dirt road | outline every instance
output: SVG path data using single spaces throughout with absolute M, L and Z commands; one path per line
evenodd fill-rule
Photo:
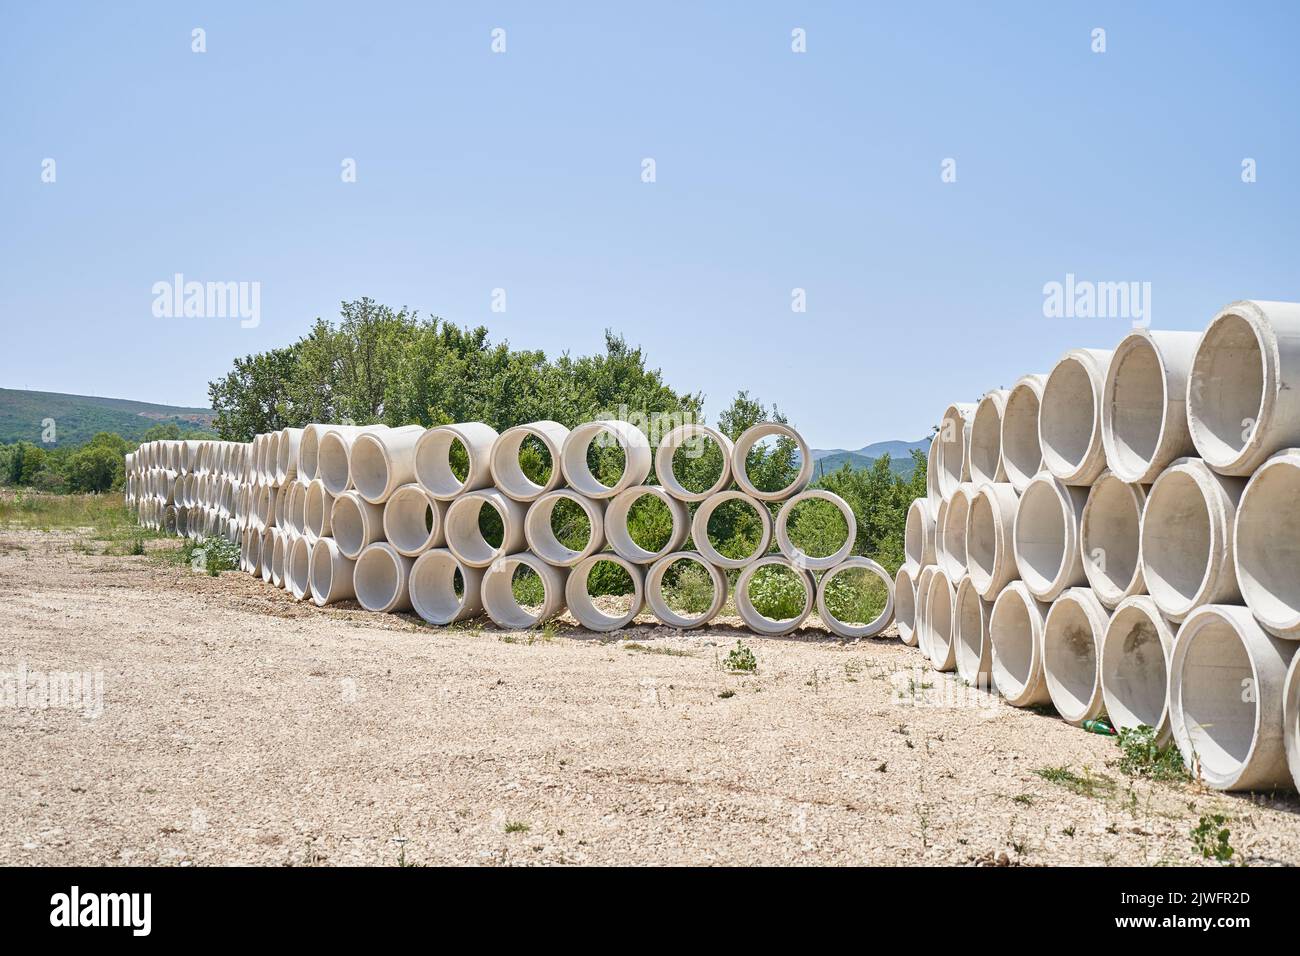
M 440 631 L 413 618 L 302 605 L 239 572 L 213 578 L 143 557 L 93 555 L 70 534 L 0 531 L 0 671 L 26 670 L 21 693 L 13 676 L 0 685 L 0 864 L 638 864 L 1205 863 L 1191 832 L 1203 818 L 1224 815 L 1234 862 L 1300 864 L 1300 802 L 1291 797 L 1232 796 L 1131 778 L 1119 772 L 1115 741 L 1080 731 L 1051 716 L 1011 708 L 924 669 L 916 652 L 890 639 L 845 644 L 819 630 L 768 640 L 726 626 L 682 635 L 659 626 L 636 627 L 612 639 L 561 627 L 554 633 L 508 634 L 488 626 Z M 728 674 L 719 664 L 739 637 L 757 655 L 757 674 Z M 65 676 L 88 673 L 78 702 Z

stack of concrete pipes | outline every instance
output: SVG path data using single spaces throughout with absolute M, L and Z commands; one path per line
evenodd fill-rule
M 972 403 L 949 405 L 929 450 L 928 496 L 912 502 L 906 521 L 906 562 L 896 576 L 897 614 L 901 639 L 923 651 L 933 666 L 999 693 L 1014 707 L 1050 705 L 1066 720 L 1079 726 L 1105 716 L 1116 729 L 1151 726 L 1161 743 L 1175 740 L 1190 771 L 1213 789 L 1259 790 L 1300 788 L 1300 478 L 1300 304 L 1241 300 L 1219 311 L 1202 333 L 1135 329 L 1112 350 L 1073 349 L 1047 373 L 1029 375 Z
M 351 598 L 371 612 L 412 611 L 433 624 L 446 625 L 486 613 L 498 626 L 511 629 L 533 628 L 568 609 L 580 624 L 597 632 L 622 629 L 647 607 L 660 622 L 679 629 L 702 627 L 719 614 L 728 596 L 727 571 L 736 571 L 735 610 L 751 630 L 764 635 L 786 634 L 803 624 L 815 606 L 823 623 L 838 635 L 853 638 L 875 635 L 891 624 L 893 580 L 879 564 L 850 554 L 856 535 L 856 518 L 846 502 L 830 492 L 807 488 L 813 469 L 808 447 L 796 431 L 780 424 L 757 424 L 735 442 L 704 424 L 685 424 L 667 434 L 654 452 L 644 433 L 627 422 L 601 419 L 573 429 L 545 420 L 497 432 L 482 422 L 433 427 L 311 425 L 258 435 L 250 444 L 162 442 L 145 445 L 127 459 L 127 497 L 145 523 L 186 533 L 199 515 L 200 534 L 220 533 L 240 542 L 242 569 L 320 606 Z M 791 540 L 787 522 L 796 506 L 815 498 L 837 506 L 848 526 L 845 541 L 835 555 L 807 556 Z M 861 568 L 880 578 L 887 596 L 882 613 L 871 622 L 839 621 L 826 606 L 826 586 L 845 570 Z M 800 472 L 792 485 L 774 492 L 758 489 L 745 471 L 746 458 L 757 443 L 772 436 L 791 438 L 800 448 Z M 763 616 L 750 599 L 749 584 L 760 567 L 787 567 L 804 586 L 803 610 L 792 619 L 774 620 Z M 709 519 L 720 504 L 741 501 L 759 517 L 762 538 L 748 558 L 720 554 L 708 534 Z M 713 601 L 703 613 L 687 614 L 671 608 L 663 590 L 667 571 L 680 560 L 698 564 L 712 581 Z M 710 441 L 722 452 L 723 468 L 712 488 L 698 493 L 687 489 L 673 472 L 674 454 L 682 445 L 701 448 Z M 665 504 L 673 527 L 667 544 L 653 552 L 639 545 L 628 531 L 629 509 L 645 495 Z M 629 608 L 616 616 L 601 609 L 589 594 L 588 577 L 601 560 L 621 566 L 634 584 Z M 560 501 L 569 501 L 583 510 L 591 527 L 585 547 L 576 551 L 558 540 L 551 518 Z M 597 440 L 621 445 L 626 465 L 615 485 L 602 484 L 588 466 L 588 448 Z M 529 438 L 545 447 L 553 463 L 546 483 L 537 484 L 524 473 L 519 454 Z M 512 579 L 522 565 L 537 573 L 545 596 L 539 608 L 516 602 Z M 480 531 L 480 513 L 485 506 L 498 512 L 503 538 L 495 547 Z M 452 450 L 458 442 L 469 465 L 461 477 L 452 466 Z M 660 484 L 646 484 L 653 463 Z M 681 550 L 690 536 L 697 550 Z M 780 552 L 768 553 L 774 538 Z

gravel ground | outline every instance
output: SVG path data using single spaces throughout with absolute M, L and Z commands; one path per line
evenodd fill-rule
M 370 616 L 354 606 L 319 610 L 234 571 L 212 578 L 147 557 L 92 555 L 70 534 L 0 531 L 0 671 L 102 673 L 102 696 L 80 706 L 37 707 L 0 693 L 0 760 L 7 772 L 0 803 L 0 864 L 1114 864 L 1204 863 L 1190 833 L 1204 815 L 1226 816 L 1235 862 L 1300 864 L 1300 805 L 1294 797 L 1220 795 L 1189 785 L 1133 781 L 1116 768 L 1116 743 L 1042 714 L 1016 710 L 920 667 L 919 654 L 890 639 L 844 643 L 815 628 L 784 639 L 760 639 L 727 625 L 683 634 L 652 624 L 598 636 L 562 624 L 541 633 L 505 633 L 487 625 L 435 630 L 412 616 Z M 728 674 L 720 663 L 739 637 L 757 655 L 757 674 Z

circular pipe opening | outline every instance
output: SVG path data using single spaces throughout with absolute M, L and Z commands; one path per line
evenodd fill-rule
M 565 595 L 569 610 L 578 623 L 590 630 L 604 632 L 621 629 L 633 621 L 642 608 L 644 600 L 643 570 L 630 561 L 618 555 L 603 553 L 590 556 L 577 565 L 570 573 L 565 585 Z M 594 597 L 589 590 L 593 573 L 602 579 L 600 589 L 604 593 Z M 610 566 L 601 570 L 600 565 Z
M 771 516 L 765 504 L 742 492 L 733 490 L 713 495 L 699 506 L 692 520 L 691 535 L 698 550 L 710 563 L 726 569 L 737 570 L 745 568 L 753 561 L 766 553 L 771 539 Z M 744 503 L 746 519 L 751 511 L 758 523 L 759 538 L 755 547 L 747 554 L 730 556 L 723 554 L 714 543 L 710 535 L 710 520 L 721 506 L 732 501 Z M 739 535 L 734 535 L 723 546 L 739 543 Z M 743 519 L 735 518 L 729 523 L 738 526 Z
M 984 396 L 978 405 L 971 424 L 969 454 L 969 466 L 970 480 L 976 485 L 1005 481 L 1005 472 L 1002 466 L 1001 439 L 1002 415 L 1009 392 L 1004 390 L 997 390 Z
M 954 593 L 949 575 L 941 569 L 930 577 L 927 590 L 925 622 L 926 636 L 926 653 L 934 668 L 940 671 L 951 670 L 955 664 L 955 650 L 953 638 L 953 613 Z
M 1019 381 L 1009 395 L 1003 413 L 1001 440 L 1003 465 L 1008 478 L 1021 492 L 1043 467 L 1042 451 L 1039 439 L 1039 414 L 1042 376 Z
M 1289 454 L 1275 458 L 1260 468 L 1246 487 L 1237 510 L 1235 533 L 1235 557 L 1239 585 L 1246 603 L 1264 627 L 1281 637 L 1291 637 L 1300 631 L 1300 458 Z
M 958 587 L 954 605 L 953 624 L 956 665 L 959 675 L 969 683 L 983 689 L 988 689 L 991 678 L 991 645 L 987 635 L 992 604 L 981 598 L 973 582 L 968 577 L 961 580 Z
M 1039 438 L 1045 465 L 1057 476 L 1072 474 L 1083 466 L 1096 439 L 1097 409 L 1091 376 L 1080 360 L 1067 356 L 1053 369 L 1044 387 L 1039 416 Z
M 287 580 L 287 589 L 298 600 L 302 600 L 308 595 L 310 588 L 310 575 L 311 557 L 313 550 L 311 543 L 304 537 L 297 537 L 293 542 L 289 556 Z
M 894 592 L 895 619 L 900 639 L 905 645 L 914 646 L 916 642 L 916 585 L 911 571 L 905 565 L 900 567 L 895 577 Z
M 557 487 L 562 480 L 561 459 L 561 446 L 569 434 L 569 430 L 554 422 L 540 422 L 511 428 L 501 434 L 493 446 L 490 458 L 492 479 L 498 489 L 514 500 L 524 502 L 532 501 Z
M 737 580 L 735 595 L 736 609 L 745 624 L 756 633 L 766 636 L 778 636 L 790 633 L 800 626 L 811 612 L 814 601 L 815 588 L 810 573 L 798 569 L 782 556 L 770 555 L 747 565 Z M 752 589 L 755 584 L 759 585 L 759 594 L 755 595 Z
M 958 579 L 967 572 L 967 554 L 966 531 L 969 512 L 971 487 L 968 483 L 957 487 L 944 514 L 942 566 L 951 581 Z
M 854 512 L 840 496 L 822 489 L 801 492 L 788 499 L 779 510 L 775 524 L 775 533 L 779 549 L 795 566 L 807 570 L 820 571 L 834 568 L 849 557 L 856 540 L 857 527 Z M 792 536 L 798 536 L 803 543 L 796 546 Z
M 390 479 L 390 465 L 387 449 L 378 436 L 372 434 L 364 433 L 357 436 L 352 445 L 349 460 L 349 472 L 352 485 L 368 502 L 381 502 L 386 496 Z
M 886 571 L 879 564 L 864 557 L 853 557 L 827 571 L 818 583 L 816 601 L 819 616 L 825 625 L 836 635 L 849 639 L 872 637 L 884 630 L 892 620 L 894 615 L 893 582 Z
M 1258 728 L 1259 710 L 1254 694 L 1244 693 L 1243 688 L 1259 687 L 1251 658 L 1241 638 L 1228 620 L 1215 616 L 1201 617 L 1189 634 L 1179 634 L 1180 643 L 1184 642 L 1179 683 L 1183 730 L 1194 757 L 1188 764 L 1198 764 L 1206 779 L 1231 781 L 1240 776 L 1251 756 Z
M 605 538 L 618 555 L 636 564 L 649 564 L 678 549 L 687 537 L 689 521 L 686 506 L 658 486 L 636 485 L 618 494 L 609 503 L 604 516 Z M 637 541 L 637 533 L 642 537 Z
M 1160 446 L 1165 429 L 1169 399 L 1164 366 L 1153 342 L 1141 335 L 1131 335 L 1115 350 L 1105 397 L 1104 418 L 1109 427 L 1111 441 L 1107 448 L 1108 455 L 1114 457 L 1113 466 L 1127 475 L 1137 476 L 1147 471 Z
M 1216 318 L 1205 331 L 1195 354 L 1189 379 L 1187 396 L 1189 424 L 1197 449 L 1208 462 L 1221 466 L 1231 465 L 1246 452 L 1265 417 L 1265 360 L 1263 348 L 1252 324 L 1243 316 L 1227 313 Z
M 1101 656 L 1101 682 L 1106 710 L 1116 731 L 1146 726 L 1156 729 L 1158 743 L 1166 743 L 1169 733 L 1168 698 L 1169 674 L 1169 656 L 1172 650 L 1173 636 L 1171 629 L 1161 620 L 1153 602 L 1148 598 L 1126 600 L 1115 611 L 1103 637 Z
M 409 609 L 408 581 L 411 559 L 401 556 L 387 542 L 376 542 L 367 546 L 356 562 L 354 569 L 354 588 L 357 600 L 365 610 L 380 613 Z
M 654 615 L 664 624 L 683 630 L 694 628 L 709 623 L 721 610 L 727 597 L 727 580 L 719 569 L 694 552 L 676 552 L 659 559 L 647 572 L 644 588 L 647 603 Z
M 664 436 L 655 454 L 655 472 L 666 491 L 678 500 L 694 503 L 702 501 L 711 495 L 724 490 L 731 480 L 731 456 L 735 448 L 730 439 L 716 430 L 698 423 L 688 423 L 674 429 Z
M 435 625 L 446 625 L 478 615 L 483 609 L 480 594 L 483 571 L 461 564 L 449 550 L 440 548 L 423 552 L 412 566 L 409 585 L 412 607 L 421 618 Z
M 1100 604 L 1086 589 L 1075 589 L 1064 594 L 1052 604 L 1044 625 L 1043 651 L 1044 671 L 1052 703 L 1064 719 L 1076 724 L 1100 715 L 1101 709 L 1097 646 L 1104 632 L 1105 613 Z
M 532 628 L 557 615 L 563 608 L 563 594 L 566 572 L 552 567 L 526 552 L 522 552 L 492 561 L 482 578 L 481 597 L 486 612 L 499 627 L 516 630 Z M 516 571 L 521 569 L 533 572 L 527 582 L 519 582 L 517 595 Z
M 523 534 L 524 512 L 522 506 L 495 490 L 469 492 L 453 501 L 444 514 L 444 533 L 447 546 L 461 562 L 472 567 L 483 568 L 506 555 L 519 550 L 525 543 Z M 484 533 L 490 529 L 495 537 L 499 525 L 500 543 L 494 545 Z
M 982 593 L 986 593 L 996 572 L 999 546 L 998 517 L 995 513 L 995 503 L 984 488 L 973 497 L 969 506 L 965 540 L 966 558 L 966 568 L 974 586 Z
M 538 498 L 529 508 L 525 516 L 524 531 L 528 547 L 547 563 L 562 567 L 575 565 L 604 547 L 605 504 L 567 489 L 557 489 Z
M 1041 640 L 1042 610 L 1022 584 L 1013 583 L 1003 590 L 994 604 L 989 627 L 992 655 L 992 671 L 994 683 L 1001 694 L 1014 706 L 1025 706 L 1039 697 L 1038 686 L 1042 681 L 1042 664 L 1037 642 Z
M 935 523 L 933 511 L 927 498 L 917 498 L 909 505 L 905 522 L 905 558 L 918 568 L 935 561 L 934 549 Z
M 1080 524 L 1081 553 L 1085 572 L 1089 582 L 1101 600 L 1113 607 L 1125 597 L 1143 589 L 1144 584 L 1140 576 L 1140 527 L 1145 495 L 1140 486 L 1130 485 L 1109 473 L 1104 473 L 1093 486 L 1089 493 Z
M 320 438 L 317 459 L 317 476 L 331 495 L 338 497 L 350 487 L 349 466 L 349 457 L 350 447 L 346 438 L 338 432 L 330 431 Z
M 736 483 L 744 493 L 760 501 L 780 501 L 803 490 L 812 478 L 813 463 L 809 448 L 800 434 L 789 426 L 774 422 L 756 424 L 745 431 L 736 441 L 732 450 L 731 470 Z M 783 441 L 792 442 L 796 445 L 799 459 L 799 471 L 793 481 L 783 488 L 772 490 L 761 490 L 755 484 L 748 473 L 751 451 L 757 458 L 760 453 L 755 449 L 758 443 L 769 437 L 777 438 L 778 445 Z
M 383 525 L 386 538 L 401 555 L 415 558 L 422 552 L 441 543 L 443 539 L 442 515 L 439 505 L 420 484 L 406 484 L 394 491 L 383 507 Z
M 648 441 L 639 429 L 625 422 L 614 420 L 600 420 L 583 424 L 572 430 L 565 440 L 560 457 L 562 472 L 569 485 L 580 493 L 595 498 L 608 498 L 644 481 L 649 472 L 651 456 Z M 591 458 L 594 450 L 597 459 L 608 456 L 611 463 L 617 456 L 612 450 L 614 443 L 621 449 L 623 460 L 618 476 L 611 484 L 605 484 L 591 469 Z
M 1147 590 L 1163 612 L 1172 616 L 1186 615 L 1198 600 L 1209 578 L 1212 543 L 1211 514 L 1199 483 L 1188 472 L 1166 471 L 1153 486 L 1146 503 L 1140 529 L 1140 554 Z

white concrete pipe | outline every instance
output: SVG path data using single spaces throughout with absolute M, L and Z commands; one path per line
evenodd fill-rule
M 1201 337 L 1187 382 L 1187 417 L 1191 437 L 1200 457 L 1221 475 L 1248 476 L 1276 451 L 1300 444 L 1300 308 L 1300 304 L 1262 301 L 1237 301 L 1225 307 L 1211 321 Z
M 354 438 L 349 457 L 349 473 L 351 484 L 366 500 L 374 504 L 383 504 L 397 488 L 415 481 L 415 454 L 416 444 L 426 431 L 422 425 L 409 425 L 400 427 L 362 433 Z
M 428 549 L 442 547 L 445 543 L 443 513 L 446 507 L 433 498 L 423 486 L 417 483 L 409 483 L 393 491 L 383 506 L 382 524 L 385 538 L 402 556 L 415 558 Z
M 301 535 L 306 533 L 306 496 L 309 486 L 305 483 L 294 479 L 282 488 L 282 495 L 287 488 L 288 502 L 285 509 L 286 526 L 292 533 Z
M 909 567 L 906 563 L 899 568 L 895 578 L 893 592 L 894 596 L 895 618 L 900 639 L 906 646 L 915 646 L 918 638 L 917 629 L 917 588 L 915 576 L 920 570 Z
M 409 591 L 412 607 L 420 617 L 431 624 L 442 626 L 475 617 L 483 612 L 481 593 L 483 570 L 462 564 L 447 548 L 433 548 L 420 554 L 412 566 L 409 579 Z M 461 582 L 460 594 L 456 588 L 457 574 Z
M 304 512 L 305 534 L 314 539 L 332 536 L 331 516 L 335 498 L 325 489 L 324 482 L 318 478 L 311 480 L 305 498 Z
M 268 485 L 263 485 L 258 493 L 256 513 L 257 525 L 260 529 L 265 529 L 275 525 L 275 507 L 278 490 Z
M 679 550 L 686 539 L 690 529 L 689 518 L 686 506 L 659 486 L 647 485 L 637 485 L 626 489 L 610 499 L 604 515 L 604 537 L 618 555 L 635 564 L 651 564 L 668 554 Z M 628 524 L 630 511 L 637 501 L 646 496 L 652 497 L 661 502 L 668 511 L 671 527 L 669 537 L 659 549 L 651 551 L 637 543 L 631 535 Z
M 262 545 L 262 536 L 260 530 L 250 529 L 250 535 L 248 551 L 248 573 L 256 578 L 262 577 L 263 564 Z
M 978 406 L 974 403 L 954 403 L 944 411 L 939 428 L 940 444 L 938 450 L 938 483 L 939 491 L 945 499 L 951 498 L 960 484 L 969 482 L 971 476 L 969 462 L 971 427 Z
M 1049 695 L 1058 713 L 1069 723 L 1077 726 L 1104 714 L 1104 705 L 1099 666 L 1101 644 L 1108 626 L 1110 614 L 1088 587 L 1067 589 L 1052 605 L 1045 620 L 1043 635 L 1043 664 Z
M 509 630 L 520 630 L 533 628 L 559 615 L 564 609 L 564 591 L 568 570 L 553 567 L 527 551 L 512 554 L 494 561 L 483 574 L 481 589 L 482 603 L 487 614 L 497 626 Z M 532 611 L 516 602 L 513 590 L 514 571 L 521 565 L 530 568 L 539 578 L 543 587 L 543 603 L 538 610 Z
M 1283 713 L 1284 694 L 1288 669 L 1299 645 L 1267 635 L 1244 606 L 1206 605 L 1191 612 L 1178 632 L 1173 651 L 1169 699 L 1172 730 L 1187 767 L 1209 787 L 1220 790 L 1258 790 L 1289 789 L 1295 784 L 1286 760 Z
M 1300 652 L 1294 656 L 1287 676 L 1284 694 L 1283 716 L 1284 720 L 1284 744 L 1289 764 L 1296 788 L 1300 791 Z
M 1113 609 L 1125 598 L 1146 592 L 1140 557 L 1140 526 L 1147 493 L 1142 485 L 1127 483 L 1107 469 L 1096 481 L 1089 492 L 1080 521 L 1080 546 L 1085 574 L 1094 592 L 1103 605 Z
M 1081 486 L 1069 486 L 1044 471 L 1032 481 L 1021 496 L 1017 509 L 1013 532 L 1013 546 L 1018 574 L 1030 593 L 1040 601 L 1050 602 L 1068 588 L 1086 583 L 1079 540 L 1079 525 L 1089 488 Z
M 1043 469 L 1043 457 L 1039 436 L 1039 418 L 1042 396 L 1048 376 L 1036 373 L 1023 376 L 1012 388 L 1003 410 L 1001 432 L 1002 466 L 1008 480 L 1019 493 L 1023 493 L 1031 480 Z
M 749 629 L 762 636 L 781 636 L 792 632 L 804 622 L 811 612 L 814 602 L 816 587 L 810 573 L 796 567 L 784 556 L 768 555 L 748 564 L 738 577 L 734 597 L 736 609 L 742 620 Z M 760 614 L 754 606 L 748 591 L 755 574 L 764 567 L 779 567 L 787 569 L 796 576 L 803 588 L 804 598 L 802 610 L 792 618 L 777 620 L 770 619 Z
M 282 588 L 284 584 L 284 571 L 286 546 L 288 542 L 286 532 L 279 528 L 271 528 L 272 552 L 270 583 L 276 588 Z
M 304 429 L 287 427 L 279 432 L 275 475 L 278 482 L 282 485 L 297 478 L 300 443 Z
M 493 446 L 490 458 L 492 481 L 499 490 L 516 501 L 529 502 L 558 487 L 563 481 L 561 450 L 569 435 L 569 429 L 556 422 L 545 420 L 511 428 L 501 434 Z M 544 446 L 550 459 L 550 468 L 546 483 L 539 484 L 531 480 L 524 472 L 520 463 L 520 453 L 524 443 L 531 437 Z
M 1242 494 L 1235 519 L 1234 550 L 1237 576 L 1243 599 L 1264 628 L 1275 636 L 1293 640 L 1300 640 L 1300 449 L 1287 449 L 1271 457 L 1249 480 Z
M 915 639 L 914 644 L 921 652 L 924 657 L 929 658 L 926 624 L 927 605 L 930 582 L 934 575 L 940 570 L 938 565 L 929 565 L 922 569 L 916 581 L 916 590 L 914 624 L 913 632 Z
M 939 565 L 954 582 L 967 572 L 967 548 L 966 535 L 971 499 L 975 492 L 974 486 L 967 481 L 954 487 L 943 511 L 942 525 L 938 527 L 936 552 Z
M 811 481 L 813 473 L 813 463 L 810 451 L 802 436 L 790 426 L 774 422 L 766 422 L 754 425 L 741 434 L 733 446 L 731 461 L 732 476 L 740 489 L 754 499 L 765 502 L 781 501 L 804 490 Z M 761 440 L 772 436 L 791 439 L 797 445 L 800 458 L 800 469 L 792 483 L 784 488 L 771 491 L 762 491 L 754 485 L 747 472 L 746 466 L 748 455 Z
M 347 491 L 335 497 L 330 520 L 332 534 L 344 556 L 353 560 L 358 560 L 364 549 L 372 543 L 383 540 L 383 507 L 365 501 L 356 491 Z
M 938 568 L 929 580 L 926 596 L 924 625 L 925 631 L 924 650 L 934 669 L 942 672 L 955 670 L 956 662 L 956 643 L 954 635 L 954 616 L 955 590 L 948 574 L 943 568 Z
M 272 489 L 274 493 L 273 503 L 273 524 L 281 529 L 289 530 L 285 516 L 290 490 L 289 486 L 277 486 Z
M 401 555 L 387 542 L 377 541 L 368 545 L 361 553 L 355 564 L 353 582 L 357 600 L 365 610 L 380 613 L 396 612 L 410 610 L 409 581 L 412 559 Z
M 444 532 L 447 546 L 462 563 L 472 567 L 483 568 L 504 557 L 522 551 L 525 544 L 524 530 L 525 508 L 521 503 L 506 496 L 498 489 L 480 489 L 465 494 L 453 501 L 444 514 Z M 499 515 L 503 526 L 502 544 L 494 547 L 486 540 L 480 529 L 479 521 L 481 509 L 485 506 L 491 506 Z
M 770 542 L 772 526 L 771 515 L 765 504 L 740 491 L 730 490 L 713 495 L 698 506 L 691 523 L 691 536 L 696 547 L 708 562 L 724 569 L 737 570 L 745 568 L 754 560 L 766 554 Z M 730 558 L 721 554 L 713 544 L 708 535 L 708 521 L 715 510 L 723 504 L 731 500 L 741 501 L 750 507 L 759 517 L 762 529 L 760 540 L 753 552 L 741 558 Z
M 647 605 L 658 620 L 668 626 L 681 630 L 696 628 L 707 624 L 720 612 L 726 600 L 728 585 L 727 579 L 720 569 L 695 552 L 680 551 L 665 556 L 650 567 L 646 575 L 644 586 Z M 670 607 L 663 593 L 663 583 L 667 570 L 678 561 L 686 561 L 697 565 L 704 569 L 711 581 L 713 597 L 709 606 L 704 612 L 696 614 L 682 614 Z
M 955 596 L 953 614 L 953 642 L 955 646 L 955 663 L 957 672 L 961 678 L 974 687 L 988 691 L 992 690 L 991 664 L 992 652 L 989 629 L 993 603 L 981 597 L 969 575 L 961 579 Z
M 310 570 L 313 547 L 306 537 L 300 535 L 292 537 L 291 544 L 286 555 L 286 590 L 298 601 L 311 597 L 311 581 Z
M 308 424 L 304 429 L 299 441 L 297 467 L 298 478 L 311 482 L 317 478 L 317 461 L 320 439 L 331 426 L 323 424 Z
M 992 648 L 992 673 L 995 686 L 1011 706 L 1026 707 L 1050 703 L 1051 699 L 1047 686 L 1043 662 L 1043 633 L 1048 606 L 1035 598 L 1023 581 L 1013 581 L 1005 587 L 995 600 L 989 623 L 990 640 Z
M 972 586 L 980 596 L 988 600 L 994 599 L 1004 586 L 1018 576 L 1014 550 L 1014 525 L 1020 499 L 1013 486 L 1007 482 L 982 485 L 970 499 L 965 535 L 966 557 L 966 570 L 970 577 Z
M 598 632 L 607 632 L 621 629 L 632 622 L 644 606 L 644 569 L 637 564 L 617 554 L 601 553 L 590 556 L 571 569 L 565 584 L 565 598 L 570 612 L 583 627 Z M 599 562 L 609 562 L 617 565 L 627 572 L 633 584 L 634 589 L 628 610 L 619 614 L 611 615 L 598 608 L 588 590 L 588 579 L 593 569 Z
M 333 538 L 321 537 L 316 542 L 310 554 L 309 576 L 312 598 L 315 604 L 322 607 L 340 601 L 355 598 L 353 579 L 356 562 L 344 556 Z
M 1175 639 L 1175 630 L 1148 595 L 1135 595 L 1125 599 L 1115 608 L 1103 638 L 1100 655 L 1100 678 L 1105 709 L 1114 728 L 1118 731 L 1146 726 L 1155 730 L 1157 746 L 1166 746 L 1171 738 L 1168 704 L 1169 670 Z
M 826 572 L 817 584 L 816 605 L 820 619 L 832 632 L 841 637 L 852 640 L 873 637 L 889 626 L 894 616 L 894 584 L 887 571 L 877 563 L 865 557 L 855 556 L 849 558 Z M 880 613 L 872 621 L 858 622 L 842 621 L 831 612 L 826 603 L 827 588 L 837 575 L 852 570 L 862 570 L 878 578 L 884 585 L 886 593 L 886 602 Z
M 422 435 L 415 448 L 415 479 L 437 500 L 447 502 L 465 492 L 487 487 L 492 484 L 492 457 L 493 449 L 500 436 L 492 427 L 480 422 L 470 422 L 430 428 Z M 452 467 L 451 452 L 457 443 L 461 446 L 467 457 L 467 470 L 464 480 L 458 477 Z
M 1102 438 L 1109 470 L 1124 482 L 1150 485 L 1164 468 L 1177 459 L 1195 453 L 1188 427 L 1186 409 L 1187 380 L 1201 333 L 1134 329 L 1115 348 L 1104 383 L 1102 403 Z
M 927 454 L 927 466 L 926 481 L 927 499 L 933 511 L 937 513 L 942 497 L 939 487 L 938 471 L 939 467 L 939 448 L 942 442 L 941 436 L 937 432 L 932 438 Z
M 655 471 L 660 483 L 669 494 L 683 502 L 698 503 L 725 489 L 731 481 L 731 461 L 735 446 L 730 439 L 719 431 L 701 423 L 687 423 L 672 429 L 661 441 L 654 458 Z M 709 489 L 699 492 L 690 491 L 678 479 L 673 469 L 673 462 L 676 451 L 683 446 L 688 447 L 693 454 L 698 447 L 699 452 L 692 457 L 702 457 L 706 440 L 711 442 L 720 450 L 722 463 L 720 475 Z
M 928 497 L 913 500 L 909 506 L 906 517 L 904 542 L 905 562 L 910 565 L 913 573 L 918 573 L 921 567 L 936 562 L 936 523 L 934 509 Z
M 1002 483 L 1008 481 L 1002 459 L 1001 446 L 1002 417 L 1010 391 L 1006 389 L 994 389 L 985 394 L 977 406 L 971 425 L 969 449 L 969 469 L 970 481 L 978 487 L 988 483 Z
M 842 497 L 824 489 L 813 489 L 800 492 L 785 501 L 779 510 L 775 520 L 774 531 L 779 550 L 797 566 L 810 571 L 824 571 L 836 567 L 849 558 L 856 540 L 857 524 L 853 510 Z M 830 555 L 816 557 L 808 555 L 791 540 L 789 533 L 789 522 L 795 508 L 809 501 L 824 501 L 834 506 L 840 513 L 846 525 L 846 535 L 840 547 Z
M 1246 481 L 1214 473 L 1201 459 L 1183 458 L 1168 467 L 1151 487 L 1143 512 L 1140 533 L 1140 558 L 1147 589 L 1164 615 L 1181 623 L 1194 608 L 1206 604 L 1238 604 L 1243 600 L 1235 572 L 1233 534 L 1237 505 Z
M 333 425 L 329 427 L 320 437 L 317 450 L 317 467 L 316 476 L 322 480 L 327 491 L 335 497 L 352 488 L 350 469 L 351 450 L 358 436 L 368 432 L 386 430 L 384 425 L 356 426 Z
M 1112 352 L 1108 350 L 1072 349 L 1060 359 L 1049 375 L 1042 394 L 1039 416 L 1039 438 L 1045 469 L 1068 485 L 1090 485 L 1106 466 L 1105 448 L 1102 440 L 1101 411 L 1102 396 Z
M 544 561 L 558 567 L 572 567 L 605 547 L 604 529 L 606 501 L 588 498 L 569 489 L 557 489 L 541 496 L 527 510 L 524 521 L 524 533 L 528 548 Z M 561 542 L 552 525 L 555 508 L 562 500 L 571 502 L 582 510 L 588 523 L 587 541 L 582 550 L 571 549 Z
M 636 426 L 621 420 L 599 420 L 580 425 L 568 434 L 561 449 L 560 460 L 562 472 L 568 485 L 580 493 L 593 498 L 611 498 L 623 491 L 644 482 L 652 467 L 652 455 L 648 439 Z M 622 473 L 613 485 L 606 485 L 595 477 L 588 466 L 587 455 L 589 446 L 601 436 L 617 441 L 624 453 L 625 461 Z

